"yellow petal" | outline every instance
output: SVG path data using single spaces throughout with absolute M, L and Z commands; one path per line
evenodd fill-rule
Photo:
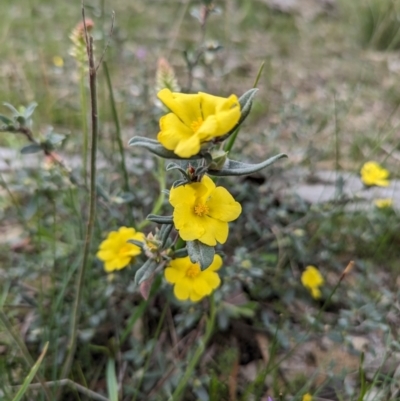
M 211 266 L 204 271 L 202 276 L 203 278 L 207 283 L 210 289 L 213 290 L 219 287 L 221 282 L 221 280 L 218 274 L 213 271 L 209 271 L 209 270 Z
M 185 203 L 183 204 L 194 205 L 197 194 L 196 193 L 195 186 L 191 185 L 183 185 L 176 188 L 172 188 L 170 191 L 169 201 L 171 205 L 175 207 L 180 204 Z
M 208 267 L 206 271 L 208 272 L 211 271 L 216 271 L 220 269 L 223 263 L 222 259 L 220 255 L 216 254 L 214 257 L 212 264 Z
M 203 116 L 202 115 L 200 105 L 200 96 L 197 94 L 189 94 L 173 93 L 168 89 L 165 88 L 159 92 L 157 96 L 164 104 L 167 107 L 186 125 L 190 127 L 193 121 L 196 121 Z
M 112 251 L 107 249 L 105 250 L 101 250 L 101 249 L 96 253 L 96 257 L 101 260 L 104 261 L 111 259 L 114 257 L 115 257 L 115 252 Z
M 173 113 L 170 113 L 160 118 L 160 131 L 157 138 L 160 143 L 166 148 L 170 150 L 174 150 L 181 140 L 186 140 L 190 138 L 193 134 L 192 130 L 188 127 Z
M 192 287 L 197 294 L 204 296 L 208 295 L 211 293 L 212 289 L 208 283 L 203 277 L 203 271 L 200 276 L 193 280 L 193 282 Z
M 193 302 L 197 302 L 204 298 L 205 295 L 201 295 L 199 294 L 194 290 L 193 289 L 190 293 L 190 300 Z
M 199 153 L 201 148 L 201 143 L 200 138 L 197 134 L 193 134 L 190 138 L 181 139 L 175 149 L 173 150 L 175 154 L 181 157 L 182 158 L 188 158 L 195 155 Z
M 185 273 L 175 268 L 167 267 L 164 272 L 165 279 L 171 284 L 175 284 L 176 283 L 183 278 Z
M 180 280 L 174 287 L 174 294 L 177 299 L 183 301 L 188 299 L 191 291 L 191 286 L 187 284 L 189 280 Z
M 228 223 L 217 220 L 206 216 L 202 218 L 202 225 L 204 232 L 198 239 L 203 243 L 210 246 L 214 246 L 217 244 L 217 240 L 221 244 L 225 243 L 228 237 L 229 229 Z
M 212 193 L 210 198 L 207 203 L 209 207 L 209 215 L 214 218 L 222 221 L 229 222 L 235 220 L 241 213 L 242 209 L 240 203 L 236 202 L 232 196 L 225 188 L 221 187 L 217 187 Z

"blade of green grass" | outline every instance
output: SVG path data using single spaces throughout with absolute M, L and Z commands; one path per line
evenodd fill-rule
M 118 386 L 115 368 L 115 363 L 114 359 L 110 358 L 107 363 L 106 374 L 106 378 L 108 394 L 110 401 L 118 401 Z
M 50 342 L 46 342 L 46 343 L 41 354 L 34 365 L 32 367 L 28 375 L 25 379 L 22 385 L 17 393 L 13 399 L 13 401 L 17 401 L 21 400 L 27 390 L 29 385 L 35 376 L 37 372 L 40 367 L 48 348 Z

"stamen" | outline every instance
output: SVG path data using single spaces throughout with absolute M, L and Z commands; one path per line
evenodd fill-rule
M 208 214 L 209 210 L 209 207 L 205 204 L 200 203 L 194 206 L 194 213 L 200 217 L 204 217 L 203 216 Z
M 186 274 L 186 276 L 190 278 L 194 278 L 198 276 L 200 274 L 201 270 L 198 264 L 193 264 L 187 269 Z
M 203 120 L 200 116 L 199 118 L 191 123 L 191 129 L 192 129 L 194 133 L 200 128 L 203 123 Z

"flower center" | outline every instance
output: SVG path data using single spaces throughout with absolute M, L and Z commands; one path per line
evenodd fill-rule
M 200 116 L 199 118 L 191 123 L 191 129 L 192 129 L 194 133 L 200 128 L 203 123 L 203 120 Z
M 187 269 L 186 273 L 186 276 L 190 278 L 196 278 L 201 272 L 201 270 L 198 264 L 193 264 Z
M 206 204 L 200 203 L 194 206 L 194 213 L 200 217 L 204 217 L 203 216 L 208 214 L 209 210 L 208 206 Z
M 132 249 L 131 244 L 127 244 L 123 246 L 122 246 L 119 251 L 119 255 L 121 256 L 125 256 L 125 255 L 129 254 L 129 253 L 131 250 Z

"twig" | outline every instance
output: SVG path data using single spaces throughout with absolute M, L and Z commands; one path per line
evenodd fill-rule
M 48 387 L 69 386 L 73 388 L 79 392 L 95 400 L 102 401 L 109 401 L 109 399 L 83 386 L 77 383 L 76 383 L 69 379 L 63 379 L 59 380 L 46 382 L 43 383 Z M 40 388 L 41 384 L 36 383 L 28 385 L 28 389 L 32 390 Z M 22 386 L 12 386 L 12 388 L 17 390 Z
M 89 67 L 89 79 L 91 106 L 91 117 L 92 127 L 91 148 L 90 171 L 90 190 L 89 211 L 83 254 L 83 260 L 78 272 L 77 283 L 77 291 L 74 302 L 72 314 L 70 341 L 68 347 L 68 353 L 61 374 L 61 379 L 65 379 L 69 375 L 76 348 L 78 326 L 80 314 L 80 306 L 82 297 L 85 275 L 88 263 L 92 237 L 95 222 L 96 204 L 96 157 L 97 151 L 98 129 L 97 91 L 96 82 L 97 72 L 95 67 L 93 49 L 93 38 L 88 36 L 85 20 L 85 15 L 84 8 L 82 5 L 82 14 L 85 31 L 85 35 L 87 40 L 87 47 Z

